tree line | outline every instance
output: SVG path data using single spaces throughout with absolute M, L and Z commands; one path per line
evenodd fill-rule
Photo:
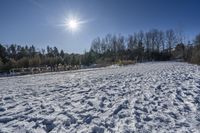
M 57 47 L 53 47 L 47 46 L 46 51 L 45 49 L 37 50 L 36 49 L 33 45 L 31 46 L 22 46 L 13 44 L 9 46 L 5 46 L 0 44 L 0 71 L 3 72 L 8 72 L 10 69 L 15 68 L 20 68 L 39 67 L 51 67 L 52 71 L 54 71 L 56 67 L 58 67 L 59 64 L 64 65 L 69 65 L 73 66 L 81 64 L 80 63 L 80 59 L 81 55 L 79 54 L 68 54 L 63 52 L 65 51 L 61 50 L 59 51 Z
M 70 54 L 66 53 L 62 50 L 59 51 L 57 47 L 51 47 L 49 46 L 45 49 L 38 50 L 33 46 L 22 46 L 14 44 L 7 46 L 0 44 L 0 72 L 7 72 L 13 68 L 18 68 L 41 67 L 50 67 L 53 71 L 58 65 L 69 66 L 78 66 L 83 65 L 88 66 L 94 64 L 108 64 L 115 63 L 121 60 L 130 60 L 139 62 L 150 61 L 180 60 L 189 62 L 191 63 L 200 64 L 200 34 L 196 36 L 194 40 L 190 42 L 185 42 L 184 35 L 180 32 L 176 32 L 175 30 L 171 29 L 164 31 L 156 29 L 151 30 L 146 32 L 140 31 L 126 37 L 121 35 L 113 35 L 109 34 L 102 38 L 98 37 L 92 41 L 90 50 L 82 54 Z
M 152 29 L 152 30 L 146 32 L 140 31 L 126 37 L 125 37 L 121 35 L 113 35 L 109 34 L 102 38 L 98 37 L 92 41 L 91 48 L 90 52 L 95 53 L 96 61 L 97 62 L 107 61 L 110 62 L 115 62 L 119 60 L 134 60 L 139 62 L 150 61 L 159 61 L 174 60 L 187 61 L 187 62 L 199 64 L 200 62 L 200 48 L 199 50 L 200 44 L 200 34 L 196 36 L 194 40 L 186 42 L 185 41 L 185 37 L 182 32 L 174 31 L 176 30 L 171 29 L 164 31 L 156 29 Z

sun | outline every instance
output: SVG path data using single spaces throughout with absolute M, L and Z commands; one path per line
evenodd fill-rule
M 64 19 L 63 20 L 58 26 L 60 26 L 69 31 L 69 32 L 76 33 L 74 32 L 79 32 L 84 24 L 86 24 L 90 22 L 92 20 L 90 19 L 85 20 L 84 18 L 84 20 L 77 16 L 71 15 L 70 15 Z
M 71 19 L 67 20 L 66 24 L 67 28 L 73 31 L 77 30 L 79 28 L 79 24 L 78 20 L 74 19 Z

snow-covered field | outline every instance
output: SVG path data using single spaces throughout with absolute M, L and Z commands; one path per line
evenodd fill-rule
M 155 63 L 143 63 L 131 66 L 121 67 L 111 67 L 100 69 L 83 70 L 79 71 L 41 74 L 35 75 L 29 75 L 16 77 L 0 78 L 0 132 L 11 132 L 20 133 L 27 132 L 40 133 L 47 132 L 86 133 L 90 132 L 95 133 L 126 133 L 139 132 L 143 133 L 156 132 L 200 132 L 200 67 L 191 64 L 170 62 L 159 62 Z

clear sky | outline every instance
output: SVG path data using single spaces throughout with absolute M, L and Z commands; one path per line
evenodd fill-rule
M 183 30 L 189 39 L 190 38 L 200 32 L 200 0 L 0 0 L 0 44 L 7 44 L 34 45 L 38 48 L 46 48 L 47 45 L 54 46 L 67 52 L 76 52 L 81 53 L 85 50 L 89 49 L 92 40 L 98 36 L 102 37 L 109 33 L 127 35 L 141 30 L 145 31 L 154 28 L 162 29 L 177 28 Z M 66 29 L 66 27 L 61 24 L 70 16 L 74 16 L 84 22 L 79 27 L 77 31 L 72 32 Z

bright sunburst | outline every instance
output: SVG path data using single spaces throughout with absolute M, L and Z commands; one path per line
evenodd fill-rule
M 69 16 L 65 18 L 63 22 L 58 25 L 59 26 L 65 27 L 65 29 L 69 30 L 67 31 L 75 32 L 79 31 L 82 27 L 82 25 L 92 21 L 91 19 L 87 20 L 83 20 L 79 18 L 81 17 L 70 15 Z
M 79 24 L 78 20 L 74 19 L 69 19 L 66 23 L 67 28 L 73 31 L 78 29 L 79 28 Z
M 78 30 L 80 27 L 81 22 L 77 19 L 75 18 L 68 18 L 70 19 L 66 19 L 65 22 L 65 27 L 69 30 L 73 32 Z

